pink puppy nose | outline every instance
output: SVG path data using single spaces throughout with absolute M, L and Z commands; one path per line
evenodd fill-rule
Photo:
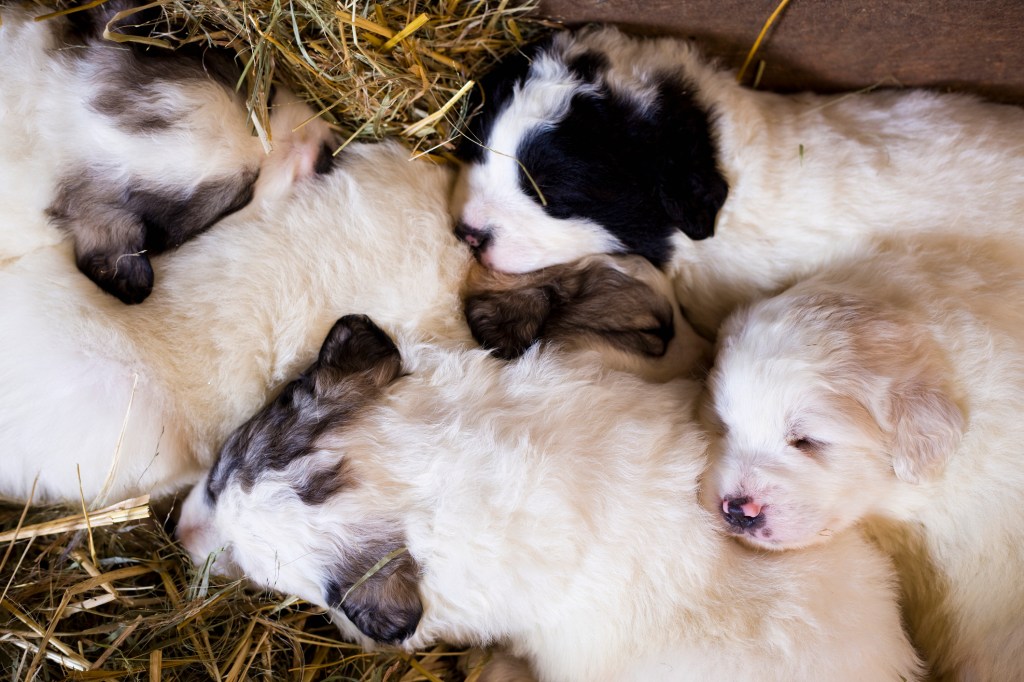
M 749 501 L 739 505 L 735 505 L 735 501 L 731 501 L 728 499 L 723 499 L 722 504 L 723 513 L 730 514 L 730 507 L 734 507 L 732 511 L 734 513 L 737 506 L 742 512 L 744 516 L 751 518 L 757 517 L 760 513 L 762 509 L 762 505 L 752 501 Z

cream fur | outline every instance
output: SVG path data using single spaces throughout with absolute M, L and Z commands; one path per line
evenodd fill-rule
M 621 251 L 622 243 L 595 223 L 577 218 L 554 218 L 520 189 L 516 150 L 529 131 L 564 117 L 573 96 L 592 87 L 573 76 L 564 63 L 587 51 L 608 57 L 605 75 L 611 89 L 625 99 L 643 103 L 662 74 L 673 73 L 692 82 L 694 95 L 711 113 L 719 168 L 729 185 L 728 198 L 718 216 L 713 237 L 696 242 L 677 232 L 669 268 L 680 300 L 697 328 L 711 334 L 734 307 L 774 292 L 845 258 L 866 251 L 874 237 L 915 232 L 1021 236 L 1019 218 L 1024 212 L 1024 111 L 1017 107 L 985 103 L 967 96 L 917 91 L 886 91 L 835 96 L 782 96 L 737 86 L 734 75 L 708 63 L 690 43 L 673 39 L 636 39 L 609 28 L 558 34 L 553 40 L 558 57 L 536 60 L 534 75 L 516 89 L 510 104 L 499 111 L 484 160 L 465 167 L 454 196 L 454 211 L 470 227 L 489 230 L 491 239 L 480 260 L 490 267 L 507 272 L 522 272 L 602 251 Z
M 327 607 L 327 583 L 361 546 L 403 541 L 418 568 L 416 589 L 424 610 L 414 634 L 401 645 L 409 650 L 443 641 L 483 645 L 499 643 L 530 662 L 540 681 L 611 681 L 667 679 L 895 680 L 917 678 L 917 659 L 901 630 L 888 563 L 854 533 L 823 547 L 785 554 L 755 554 L 726 539 L 697 503 L 697 480 L 705 465 L 705 439 L 691 416 L 700 385 L 686 379 L 650 385 L 630 375 L 603 368 L 599 356 L 530 350 L 521 360 L 506 364 L 482 352 L 400 338 L 405 372 L 349 421 L 326 429 L 310 452 L 280 468 L 260 470 L 250 491 L 230 478 L 214 504 L 200 482 L 184 504 L 178 531 L 197 563 L 216 552 L 215 570 L 244 574 L 257 583 Z M 304 504 L 295 491 L 314 471 L 344 470 L 346 483 L 321 504 Z M 370 645 L 340 610 L 331 609 L 345 635 Z M 361 609 L 388 608 L 362 602 Z
M 0 437 L 5 449 L 0 494 L 25 499 L 39 476 L 34 500 L 79 499 L 79 475 L 87 501 L 100 494 L 109 471 L 114 470 L 109 500 L 144 492 L 164 493 L 194 481 L 212 462 L 222 439 L 265 402 L 269 394 L 311 361 L 326 330 L 341 314 L 368 309 L 392 329 L 419 329 L 423 334 L 467 338 L 457 291 L 467 264 L 467 251 L 452 237 L 446 204 L 450 173 L 425 162 L 411 162 L 398 145 L 352 146 L 332 174 L 292 180 L 292 157 L 283 148 L 263 179 L 277 188 L 178 250 L 153 260 L 161 284 L 142 306 L 124 306 L 77 273 L 67 243 L 38 248 L 0 268 L 0 344 L 5 350 L 0 359 Z M 116 444 L 127 413 L 127 428 L 115 467 Z
M 1024 421 L 1024 310 L 1023 250 L 980 239 L 931 240 L 882 245 L 874 254 L 800 283 L 779 296 L 737 313 L 723 325 L 719 354 L 710 379 L 710 413 L 723 432 L 707 490 L 708 504 L 719 511 L 725 499 L 747 498 L 762 507 L 763 525 L 736 533 L 752 544 L 778 550 L 841 538 L 843 529 L 860 522 L 892 554 L 900 567 L 913 634 L 943 679 L 999 681 L 1024 678 L 1024 537 L 1015 509 L 1024 492 Z M 793 446 L 801 438 L 813 447 Z

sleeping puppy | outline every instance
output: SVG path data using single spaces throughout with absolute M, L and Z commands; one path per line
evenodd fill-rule
M 0 203 L 10 224 L 0 233 L 0 259 L 10 259 L 69 235 L 75 246 L 75 260 L 80 270 L 104 290 L 126 303 L 139 303 L 149 295 L 153 285 L 152 255 L 171 249 L 209 228 L 214 222 L 249 203 L 269 158 L 259 138 L 251 130 L 244 100 L 235 87 L 241 76 L 240 66 L 225 51 L 192 47 L 176 51 L 113 42 L 102 37 L 108 25 L 116 33 L 146 32 L 132 25 L 151 18 L 147 11 L 120 18 L 118 12 L 131 12 L 139 3 L 129 0 L 110 0 L 95 8 L 37 22 L 28 8 L 0 7 L 0 89 L 6 102 L 0 109 L 0 127 L 4 142 L 0 158 Z M 273 97 L 268 146 L 298 150 L 287 155 L 297 176 L 328 168 L 330 129 L 283 88 Z M 28 228 L 44 210 L 54 227 Z
M 610 27 L 558 33 L 484 78 L 482 105 L 461 148 L 465 164 L 453 201 L 460 237 L 474 247 L 481 263 L 500 272 L 521 273 L 601 252 L 636 253 L 668 271 L 691 321 L 710 336 L 734 306 L 777 291 L 843 257 L 861 251 L 877 234 L 943 230 L 952 234 L 976 233 L 1020 236 L 1019 216 L 1024 213 L 1024 111 L 963 96 L 916 91 L 819 96 L 784 96 L 745 89 L 728 73 L 705 61 L 691 44 L 680 40 L 631 38 Z
M 758 547 L 781 550 L 832 541 L 851 525 L 863 524 L 894 557 L 900 569 L 912 634 L 943 679 L 992 680 L 1024 679 L 1024 533 L 1013 511 L 1024 494 L 1024 309 L 1024 251 L 981 240 L 888 244 L 870 256 L 796 285 L 779 296 L 738 312 L 723 325 L 718 357 L 710 379 L 710 414 L 723 432 L 707 486 L 707 502 L 729 532 Z
M 157 257 L 152 263 L 162 283 L 142 306 L 123 306 L 76 272 L 66 243 L 37 249 L 0 268 L 0 386 L 0 440 L 4 445 L 0 495 L 25 500 L 36 483 L 34 501 L 80 500 L 79 483 L 87 501 L 106 493 L 110 500 L 143 493 L 165 494 L 194 482 L 211 464 L 223 440 L 314 358 L 324 334 L 339 316 L 356 308 L 368 309 L 395 328 L 472 343 L 464 322 L 459 288 L 472 257 L 452 235 L 447 206 L 452 174 L 427 162 L 412 162 L 398 144 L 350 145 L 330 173 L 296 179 L 287 192 L 257 198 L 213 229 L 183 245 L 172 257 Z M 281 146 L 273 151 L 262 178 L 280 187 L 290 180 L 294 151 Z
M 477 645 L 499 643 L 526 660 L 542 682 L 675 679 L 842 680 L 910 680 L 918 677 L 917 658 L 901 629 L 889 564 L 878 552 L 853 533 L 819 548 L 783 554 L 753 553 L 727 539 L 697 502 L 697 480 L 705 466 L 705 438 L 691 417 L 700 385 L 685 378 L 658 384 L 606 368 L 592 354 L 532 349 L 510 364 L 485 350 L 400 339 L 401 355 L 390 337 L 364 315 L 342 317 L 327 336 L 317 360 L 272 403 L 229 438 L 212 470 L 191 492 L 183 507 L 177 535 L 199 566 L 213 553 L 213 570 L 240 576 L 328 608 L 344 635 L 368 646 L 385 643 L 410 650 L 440 641 Z
M 685 321 L 667 276 L 641 257 L 600 255 L 522 275 L 505 275 L 476 266 L 471 269 L 464 288 L 466 320 L 475 339 L 497 357 L 514 360 L 539 341 L 575 352 L 594 351 L 605 366 L 637 374 L 651 381 L 665 381 L 686 374 L 703 374 L 710 357 L 710 345 Z

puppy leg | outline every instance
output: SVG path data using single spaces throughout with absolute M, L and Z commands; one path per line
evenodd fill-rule
M 106 189 L 87 175 L 83 177 L 64 181 L 53 204 L 48 208 L 48 214 L 57 226 L 71 234 L 75 247 L 76 261 L 79 269 L 105 291 L 128 304 L 140 303 L 149 295 L 153 286 L 153 270 L 145 249 L 146 229 L 141 216 L 123 207 L 112 195 L 118 194 L 116 185 L 108 185 Z

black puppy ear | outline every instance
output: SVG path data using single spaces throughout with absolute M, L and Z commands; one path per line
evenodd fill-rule
M 658 194 L 662 205 L 672 222 L 691 239 L 700 240 L 713 236 L 716 218 L 728 195 L 728 184 L 718 167 L 717 152 L 708 114 L 692 97 L 692 89 L 687 84 L 668 79 L 659 86 L 659 103 L 664 137 L 658 177 Z
M 326 587 L 326 598 L 329 606 L 342 612 L 362 633 L 376 642 L 394 644 L 402 642 L 414 633 L 423 613 L 422 603 L 418 594 L 419 567 L 402 543 L 388 541 L 371 543 L 349 557 L 347 562 L 338 568 Z
M 321 348 L 317 362 L 312 369 L 316 372 L 330 371 L 333 376 L 360 373 L 366 373 L 372 384 L 378 388 L 386 385 L 397 378 L 401 370 L 401 359 L 399 351 L 389 336 L 366 315 L 346 315 L 338 320 L 328 334 Z

